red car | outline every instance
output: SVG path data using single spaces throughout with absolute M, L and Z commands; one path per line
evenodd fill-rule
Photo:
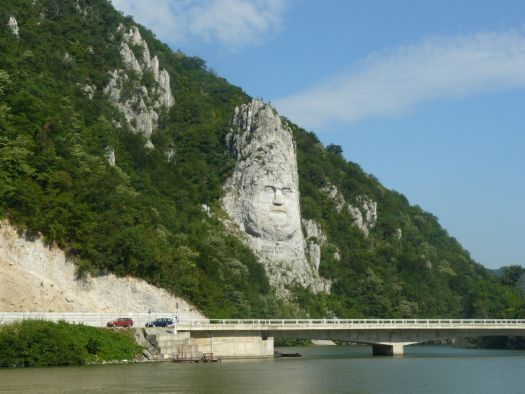
M 133 320 L 130 318 L 118 318 L 117 320 L 111 321 L 107 323 L 107 327 L 120 327 L 129 328 L 133 326 Z

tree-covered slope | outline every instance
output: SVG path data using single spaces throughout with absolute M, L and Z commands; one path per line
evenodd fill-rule
M 138 276 L 194 301 L 203 311 L 212 316 L 261 316 L 273 314 L 276 306 L 263 270 L 254 257 L 235 237 L 225 235 L 218 220 L 209 220 L 201 208 L 202 203 L 213 205 L 217 200 L 231 160 L 225 153 L 222 140 L 234 107 L 246 97 L 241 90 L 206 71 L 204 61 L 173 52 L 153 38 L 149 31 L 142 31 L 152 51 L 172 76 L 172 88 L 177 104 L 161 116 L 158 131 L 153 135 L 154 150 L 144 149 L 144 138 L 111 122 L 122 117 L 109 103 L 102 90 L 109 81 L 108 71 L 122 67 L 117 29 L 120 23 L 132 24 L 105 1 L 78 2 L 82 11 L 78 10 L 75 1 L 1 1 L 0 12 L 0 58 L 2 101 L 0 120 L 0 214 L 23 228 L 44 234 L 49 243 L 55 243 L 76 258 L 80 269 L 95 272 L 107 271 Z M 118 166 L 111 167 L 105 158 L 105 147 L 114 146 Z M 18 40 L 6 25 L 10 16 L 16 16 L 20 31 Z M 81 90 L 86 83 L 96 87 L 94 98 L 90 101 Z M 175 160 L 167 161 L 164 152 L 172 146 L 176 149 Z
M 155 149 L 144 149 L 145 137 L 131 132 L 120 113 L 109 102 L 105 90 L 112 70 L 124 68 L 120 54 L 121 24 L 127 28 L 136 24 L 116 11 L 107 0 L 0 0 L 0 216 L 23 228 L 43 234 L 48 242 L 65 249 L 76 261 L 80 271 L 138 276 L 188 299 L 211 317 L 283 316 L 294 313 L 320 317 L 335 314 L 340 317 L 495 316 L 513 317 L 523 313 L 523 298 L 519 291 L 472 261 L 467 252 L 441 228 L 435 217 L 409 204 L 403 196 L 382 187 L 378 181 L 342 158 L 338 149 L 323 147 L 314 135 L 292 125 L 297 144 L 302 216 L 318 221 L 329 239 L 323 246 L 321 274 L 333 280 L 331 295 L 314 295 L 305 289 L 296 289 L 292 307 L 275 298 L 263 268 L 251 251 L 224 229 L 220 199 L 224 182 L 235 164 L 224 142 L 235 107 L 250 98 L 241 90 L 207 70 L 204 61 L 173 51 L 157 40 L 151 32 L 139 26 L 151 53 L 169 73 L 175 106 L 162 110 L 152 139 Z M 338 211 L 335 200 L 327 197 L 326 187 L 335 187 L 347 203 L 366 195 L 377 203 L 377 221 L 366 237 L 346 210 Z M 153 82 L 150 73 L 130 74 L 130 80 L 148 88 Z M 111 166 L 105 156 L 108 146 L 115 150 L 116 166 Z M 13 15 L 19 24 L 19 38 L 6 23 Z M 200 205 L 209 205 L 213 214 L 209 217 Z M 95 87 L 91 99 L 86 92 L 86 86 Z M 167 152 L 175 155 L 167 160 Z

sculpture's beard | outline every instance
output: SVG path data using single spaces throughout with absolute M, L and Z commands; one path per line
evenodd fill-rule
M 284 241 L 293 238 L 299 227 L 298 212 L 296 208 L 290 209 L 284 206 L 270 207 L 265 209 L 255 206 L 251 200 L 245 208 L 245 214 L 244 224 L 246 232 L 252 236 L 259 237 L 266 240 L 277 241 Z

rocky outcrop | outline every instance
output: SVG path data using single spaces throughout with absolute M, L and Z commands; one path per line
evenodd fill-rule
M 353 219 L 357 227 L 367 236 L 369 235 L 369 231 L 375 226 L 377 219 L 377 203 L 366 196 L 362 195 L 362 196 L 357 197 L 355 206 L 348 205 L 348 212 Z
M 87 8 L 82 8 L 80 5 L 78 0 L 76 0 L 75 5 L 75 9 L 76 7 L 77 12 L 83 16 L 87 16 L 88 15 Z M 33 5 L 35 2 L 35 0 L 33 0 Z
M 107 146 L 105 149 L 105 157 L 108 162 L 109 165 L 113 167 L 116 165 L 116 158 L 114 150 L 111 146 Z
M 96 86 L 91 84 L 86 84 L 82 86 L 81 85 L 81 90 L 84 95 L 90 100 L 92 100 L 94 97 L 96 90 Z
M 147 141 L 146 146 L 152 147 L 150 139 L 158 120 L 158 113 L 154 108 L 146 104 L 149 100 L 148 92 L 146 88 L 135 84 L 131 82 L 127 74 L 122 70 L 115 70 L 110 73 L 111 78 L 108 84 L 104 89 L 104 93 L 108 95 L 110 102 L 123 114 L 125 119 L 132 130 L 143 135 Z M 135 85 L 134 88 L 135 94 L 126 99 L 122 94 L 127 84 Z
M 139 63 L 137 59 L 135 58 L 134 54 L 129 47 L 126 42 L 121 42 L 120 54 L 123 62 L 126 68 L 129 70 L 137 72 L 140 75 L 142 75 L 142 68 Z
M 365 195 L 356 196 L 354 203 L 351 204 L 346 201 L 344 197 L 339 191 L 336 186 L 332 184 L 329 184 L 320 190 L 327 196 L 327 197 L 333 201 L 336 210 L 339 214 L 345 209 L 353 219 L 354 223 L 365 236 L 369 235 L 371 229 L 374 228 L 377 221 L 377 203 L 367 196 Z
M 302 222 L 304 230 L 304 233 L 307 244 L 307 249 L 309 260 L 313 267 L 318 271 L 319 269 L 321 258 L 321 247 L 324 242 L 326 242 L 326 238 L 319 224 L 313 220 L 309 219 L 303 219 Z
M 88 275 L 78 280 L 75 265 L 67 259 L 63 251 L 55 247 L 48 247 L 38 238 L 31 238 L 19 234 L 15 228 L 5 221 L 0 223 L 0 311 L 80 312 L 109 312 L 114 313 L 147 312 L 149 308 L 157 312 L 168 312 L 179 310 L 188 313 L 192 311 L 195 317 L 203 317 L 194 307 L 182 299 L 176 297 L 139 279 L 129 277 L 121 278 L 111 275 L 92 277 Z
M 67 51 L 64 55 L 62 60 L 63 64 L 68 65 L 74 63 L 74 59 Z
M 17 21 L 15 17 L 13 16 L 11 16 L 8 21 L 7 25 L 11 30 L 12 33 L 18 38 L 19 38 L 19 29 Z
M 151 58 L 148 46 L 141 36 L 137 27 L 133 26 L 128 31 L 123 33 L 120 49 L 121 58 L 124 66 L 124 70 L 114 70 L 110 72 L 110 79 L 104 90 L 109 100 L 123 115 L 132 131 L 142 134 L 147 139 L 146 147 L 153 148 L 150 138 L 156 128 L 161 108 L 170 108 L 175 103 L 171 90 L 169 73 L 165 70 L 159 70 L 159 61 L 156 56 Z M 150 72 L 153 77 L 154 85 L 148 89 L 138 81 L 146 72 Z M 137 48 L 141 52 L 141 56 L 136 57 L 133 48 Z M 121 25 L 118 32 L 122 32 L 126 29 Z
M 227 143 L 236 161 L 236 167 L 233 174 L 224 185 L 223 206 L 244 237 L 245 242 L 257 255 L 265 267 L 271 283 L 276 289 L 278 294 L 284 297 L 288 296 L 288 288 L 296 284 L 311 288 L 314 292 L 329 291 L 329 282 L 319 276 L 317 271 L 318 265 L 309 260 L 308 247 L 302 231 L 299 201 L 299 184 L 295 146 L 290 128 L 283 124 L 279 116 L 271 106 L 259 100 L 254 101 L 236 108 L 230 132 L 227 136 Z

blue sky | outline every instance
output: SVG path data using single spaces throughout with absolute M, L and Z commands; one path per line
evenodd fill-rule
M 347 159 L 358 163 L 386 186 L 404 194 L 412 204 L 417 204 L 438 217 L 442 225 L 469 250 L 473 258 L 490 268 L 513 264 L 525 265 L 525 11 L 524 0 L 442 0 L 438 1 L 410 0 L 326 1 L 292 0 L 157 0 L 153 3 L 140 0 L 112 0 L 115 6 L 149 28 L 174 49 L 203 58 L 211 69 L 252 95 L 272 102 L 281 113 L 306 129 L 315 131 L 323 143 L 340 143 Z

